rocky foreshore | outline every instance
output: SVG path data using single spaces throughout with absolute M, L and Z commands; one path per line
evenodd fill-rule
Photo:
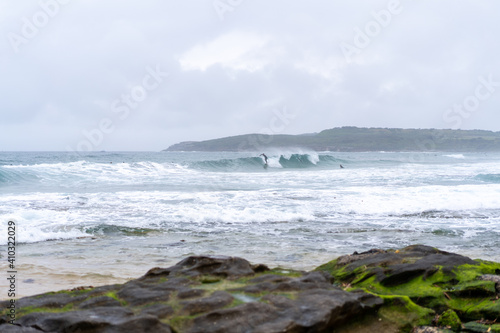
M 271 269 L 261 264 L 253 265 L 244 259 L 235 257 L 204 256 L 188 257 L 170 268 L 154 268 L 141 277 L 123 284 L 98 287 L 84 287 L 22 298 L 13 303 L 9 300 L 0 302 L 3 311 L 0 320 L 0 332 L 62 332 L 71 333 L 164 332 L 217 333 L 260 332 L 264 333 L 281 332 L 386 332 L 500 332 L 500 263 L 476 260 L 422 245 L 415 245 L 397 250 L 372 250 L 340 257 L 308 273 L 280 268 Z

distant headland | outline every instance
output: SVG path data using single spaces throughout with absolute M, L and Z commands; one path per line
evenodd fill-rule
M 194 141 L 180 142 L 169 147 L 164 151 L 260 151 L 266 148 L 295 147 L 310 149 L 316 151 L 356 152 L 369 151 L 500 151 L 500 132 L 481 130 L 424 129 L 374 128 L 342 127 L 324 130 L 318 133 L 295 135 L 285 135 L 247 134 L 203 141 Z

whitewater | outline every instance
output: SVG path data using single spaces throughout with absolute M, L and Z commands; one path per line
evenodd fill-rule
M 260 152 L 101 152 L 78 154 L 63 152 L 0 152 L 0 238 L 2 270 L 7 271 L 7 227 L 9 220 L 16 223 L 18 290 L 22 296 L 79 286 L 118 283 L 141 276 L 152 267 L 167 267 L 190 255 L 215 254 L 245 257 L 252 262 L 298 269 L 311 269 L 340 255 L 376 248 L 396 248 L 419 243 L 477 258 L 500 261 L 500 153 L 384 152 L 349 153 L 343 152 L 315 152 L 296 149 L 273 149 L 264 152 L 270 158 L 266 166 Z

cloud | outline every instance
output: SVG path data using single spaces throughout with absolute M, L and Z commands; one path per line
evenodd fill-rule
M 218 64 L 224 68 L 254 72 L 263 68 L 268 62 L 273 60 L 268 57 L 264 57 L 263 50 L 269 39 L 264 36 L 260 36 L 256 34 L 235 31 L 223 35 L 209 42 L 194 46 L 180 57 L 179 61 L 183 70 L 199 70 L 203 71 L 212 66 Z
M 493 82 L 500 82 L 500 60 L 496 32 L 500 27 L 496 14 L 500 8 L 500 3 L 492 1 L 400 1 L 401 13 L 391 16 L 390 23 L 382 25 L 376 18 L 386 12 L 395 0 L 345 2 L 317 1 L 245 1 L 226 12 L 222 21 L 210 0 L 189 2 L 150 0 L 139 2 L 124 0 L 120 2 L 41 0 L 38 2 L 12 2 L 0 4 L 0 35 L 0 92 L 0 150 L 64 150 L 67 145 L 74 146 L 84 138 L 83 132 L 97 128 L 102 119 L 111 119 L 116 129 L 104 137 L 97 150 L 159 150 L 179 141 L 207 139 L 259 131 L 268 126 L 274 110 L 285 107 L 297 116 L 285 129 L 286 133 L 301 133 L 348 125 L 392 127 L 449 128 L 456 124 L 443 118 L 449 108 L 474 94 L 479 77 L 493 76 Z M 170 75 L 123 119 L 113 110 L 112 103 L 142 83 L 147 67 L 159 66 Z M 499 130 L 500 87 L 494 86 L 495 91 L 466 117 L 456 113 L 451 115 L 461 119 L 460 128 Z M 358 50 L 348 62 L 340 46 L 344 43 L 354 45 L 360 31 L 369 37 L 369 43 Z M 13 33 L 23 36 L 27 24 L 34 24 L 38 32 L 19 45 L 17 53 L 8 37 Z M 49 5 L 60 7 L 45 25 L 33 20 Z M 366 31 L 378 24 L 379 30 Z

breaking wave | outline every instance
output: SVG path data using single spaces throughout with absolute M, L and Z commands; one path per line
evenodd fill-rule
M 195 162 L 190 165 L 191 168 L 218 171 L 239 171 L 262 170 L 263 167 L 276 168 L 303 169 L 308 168 L 321 167 L 326 168 L 335 166 L 337 168 L 339 163 L 343 163 L 345 162 L 329 155 L 320 155 L 316 153 L 300 154 L 295 153 L 291 154 L 280 154 L 268 155 L 267 166 L 263 156 L 252 157 L 246 157 L 230 159 L 223 159 Z

